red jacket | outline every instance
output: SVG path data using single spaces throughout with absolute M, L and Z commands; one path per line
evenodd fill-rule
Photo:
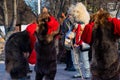
M 81 36 L 81 40 L 85 42 L 86 43 L 90 44 L 91 42 L 92 35 L 92 31 L 94 24 L 94 22 L 90 22 L 92 23 L 87 24 L 85 27 L 83 32 Z
M 28 25 L 26 29 L 29 34 L 29 35 L 31 42 L 31 47 L 33 50 L 36 39 L 34 33 L 37 27 L 37 23 L 33 22 L 35 23 L 33 23 L 29 25 Z
M 32 52 L 31 53 L 28 59 L 28 62 L 31 64 L 35 64 L 36 62 L 36 53 L 34 49 L 34 45 L 35 45 L 36 38 L 34 34 L 35 30 L 36 30 L 37 24 L 35 22 L 27 26 L 26 30 L 29 34 L 31 45 Z
M 92 23 L 90 23 L 86 25 L 81 37 L 82 41 L 84 41 L 86 43 L 90 44 L 91 43 L 92 33 L 92 29 L 94 25 L 93 21 Z M 120 37 L 120 20 L 119 20 L 116 18 L 108 18 L 108 21 L 112 22 L 114 25 L 114 35 L 116 35 Z
M 114 34 L 120 37 L 120 20 L 119 20 L 116 18 L 109 18 L 108 20 L 112 22 L 114 25 Z
M 81 37 L 81 33 L 82 29 L 81 31 L 81 25 L 79 23 L 78 26 L 76 30 L 75 29 L 76 34 L 75 38 L 75 42 L 77 45 L 81 45 L 82 43 Z

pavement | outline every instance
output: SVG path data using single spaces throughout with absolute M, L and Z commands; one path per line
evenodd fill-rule
M 72 76 L 76 74 L 76 71 L 66 71 L 64 70 L 65 66 L 65 64 L 57 64 L 57 71 L 56 75 L 55 80 L 83 80 L 79 78 L 72 78 Z M 11 80 L 11 79 L 9 75 L 5 70 L 5 68 L 4 61 L 0 61 L 0 80 Z M 30 75 L 30 80 L 35 80 L 35 74 L 34 69 L 34 65 L 30 65 L 31 70 L 33 70 L 33 71 Z M 88 80 L 90 80 L 89 78 Z

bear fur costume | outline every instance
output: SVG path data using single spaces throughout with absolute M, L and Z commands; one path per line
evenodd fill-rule
M 5 50 L 4 48 L 5 52 L 5 68 L 8 73 L 10 73 L 11 78 L 14 79 L 21 79 L 26 77 L 27 76 L 28 68 L 29 70 L 29 65 L 27 59 L 28 56 L 25 55 L 29 55 L 30 51 L 31 53 L 30 43 L 29 36 L 27 31 L 23 31 L 21 32 L 13 33 L 7 40 L 5 44 Z
M 54 42 L 55 44 L 55 35 L 58 33 L 59 29 L 59 24 L 55 18 L 47 12 L 45 12 L 43 11 L 38 17 L 37 24 L 38 22 L 38 26 L 35 33 L 37 40 L 35 45 L 36 55 L 37 53 L 37 58 L 36 62 L 37 61 L 35 66 L 36 76 L 36 80 L 43 80 L 41 79 L 45 78 L 45 80 L 54 80 L 56 72 L 57 65 L 56 60 L 58 59 L 56 59 L 57 57 L 55 45 Z
M 120 20 L 116 19 L 117 18 L 112 18 L 110 14 L 107 12 L 101 9 L 102 10 L 100 10 L 95 14 L 94 18 L 94 22 L 91 23 L 87 25 L 86 26 L 83 32 L 82 36 L 82 40 L 90 44 L 92 49 L 92 59 L 91 66 L 92 80 L 119 80 L 120 70 L 119 54 L 118 51 L 118 42 L 117 42 L 120 36 Z

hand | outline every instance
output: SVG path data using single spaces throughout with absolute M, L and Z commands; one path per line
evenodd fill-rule
M 29 57 L 29 52 L 23 52 L 24 57 L 27 58 Z
M 75 47 L 79 47 L 80 46 L 76 44 L 72 45 Z

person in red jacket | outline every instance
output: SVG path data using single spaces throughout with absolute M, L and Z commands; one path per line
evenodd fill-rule
M 73 59 L 75 65 L 74 65 L 78 73 L 72 77 L 77 78 L 75 77 L 79 78 L 77 77 L 87 78 L 85 79 L 90 78 L 91 75 L 90 70 L 89 60 L 88 56 L 88 52 L 87 48 L 89 48 L 89 45 L 84 43 L 81 39 L 82 31 L 83 33 L 85 25 L 89 23 L 90 17 L 90 16 L 84 4 L 80 2 L 81 3 L 77 3 L 74 5 L 70 6 L 70 9 L 69 7 L 68 14 L 70 15 L 69 19 L 70 17 L 70 20 L 74 27 L 72 31 L 73 32 L 68 32 L 72 34 L 70 34 L 67 36 L 71 39 L 73 36 L 73 42 L 72 47 L 73 49 L 71 51 Z M 81 62 L 83 63 L 82 68 L 85 70 L 81 71 L 80 65 L 81 67 L 80 63 Z M 82 46 L 85 48 L 87 49 L 83 51 L 81 47 Z M 71 36 L 74 32 L 75 35 Z M 83 74 L 80 73 L 82 72 Z

